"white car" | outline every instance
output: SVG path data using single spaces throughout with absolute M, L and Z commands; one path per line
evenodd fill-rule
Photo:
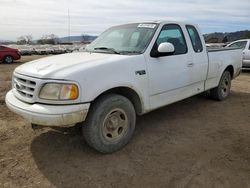
M 51 54 L 55 51 L 50 47 L 46 46 L 38 46 L 34 48 L 36 53 L 36 54 L 41 55 L 46 55 Z
M 45 126 L 52 126 L 69 127 L 82 122 L 82 132 L 88 144 L 102 153 L 109 153 L 119 150 L 128 143 L 134 132 L 136 121 L 136 115 L 141 115 L 156 109 L 203 92 L 209 90 L 212 98 L 220 101 L 226 99 L 230 93 L 231 81 L 240 74 L 242 63 L 242 49 L 215 49 L 207 51 L 203 37 L 196 25 L 179 22 L 158 21 L 152 22 L 134 23 L 112 27 L 103 33 L 87 47 L 87 51 L 83 52 L 59 55 L 33 61 L 22 65 L 16 68 L 13 74 L 13 89 L 6 94 L 6 105 L 13 111 L 25 118 L 33 124 Z
M 29 46 L 21 46 L 18 48 L 22 56 L 23 55 L 32 55 L 36 53 L 35 49 L 33 48 L 35 47 Z
M 53 46 L 52 49 L 53 49 L 52 53 L 55 54 L 61 54 L 66 53 L 66 48 L 65 48 L 61 46 Z
M 243 49 L 243 67 L 246 68 L 250 68 L 250 39 L 242 39 L 244 40 L 239 40 L 231 43 L 228 45 L 226 46 L 229 47 L 235 47 Z

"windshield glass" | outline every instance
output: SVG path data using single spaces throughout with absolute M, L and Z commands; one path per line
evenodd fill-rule
M 140 24 L 136 23 L 138 24 L 129 24 L 118 26 L 113 27 L 107 30 L 103 33 L 85 49 L 88 51 L 93 52 L 112 53 L 121 54 L 125 53 L 126 54 L 130 53 L 137 54 L 143 53 L 145 49 L 146 49 L 152 38 L 156 29 L 157 29 L 157 24 L 147 23 Z

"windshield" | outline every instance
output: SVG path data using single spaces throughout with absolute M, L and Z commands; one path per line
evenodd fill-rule
M 103 33 L 85 49 L 88 51 L 93 52 L 111 53 L 122 54 L 138 54 L 143 53 L 149 44 L 153 36 L 155 31 L 157 28 L 157 24 L 146 23 L 140 24 L 136 23 L 138 24 L 129 24 L 118 26 L 113 27 L 107 30 Z

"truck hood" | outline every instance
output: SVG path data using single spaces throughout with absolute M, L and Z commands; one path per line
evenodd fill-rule
M 59 55 L 52 56 L 32 61 L 24 64 L 16 68 L 15 72 L 21 74 L 38 78 L 64 79 L 70 74 L 75 73 L 73 72 L 80 69 L 83 70 L 88 67 L 92 67 L 101 64 L 113 61 L 117 59 L 121 60 L 127 56 L 121 55 L 102 53 L 94 53 L 84 52 L 80 52 L 78 53 L 74 53 Z

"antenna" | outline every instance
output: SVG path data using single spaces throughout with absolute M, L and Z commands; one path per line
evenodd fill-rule
M 68 41 L 70 44 L 70 13 L 68 8 Z

